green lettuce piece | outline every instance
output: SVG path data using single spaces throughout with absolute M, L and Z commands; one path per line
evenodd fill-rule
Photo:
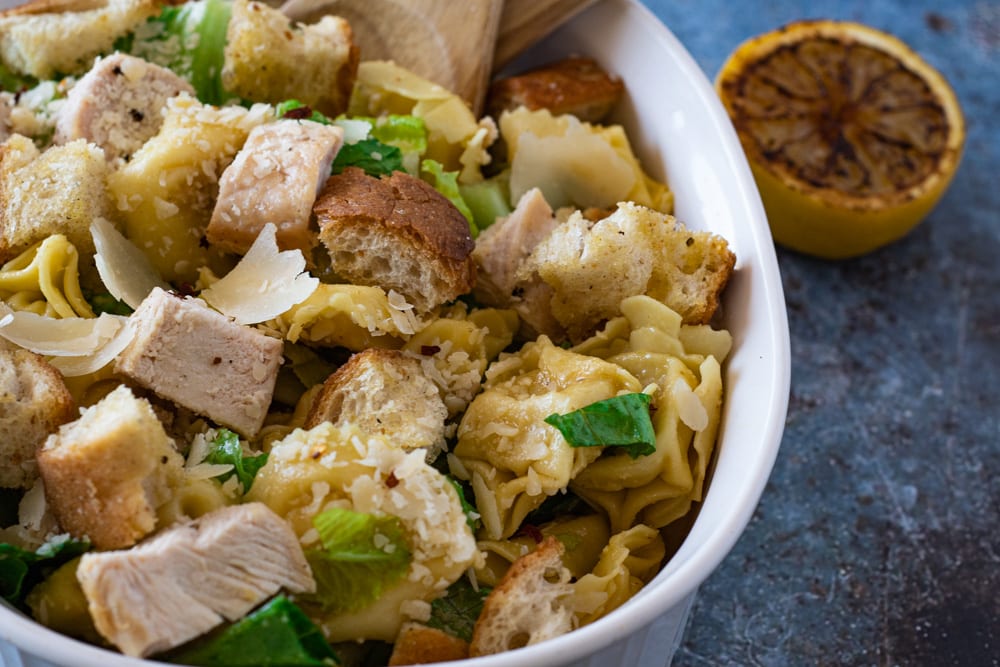
M 410 115 L 401 115 L 391 114 L 376 118 L 364 117 L 358 117 L 357 120 L 366 120 L 372 124 L 371 136 L 384 143 L 396 146 L 405 152 L 412 152 L 423 154 L 427 149 L 427 131 L 423 119 Z
M 198 643 L 191 648 L 170 656 L 171 661 L 183 664 L 210 667 L 323 667 L 340 664 L 338 657 L 319 630 L 300 608 L 283 596 L 278 596 L 260 608 L 208 640 Z
M 411 556 L 399 519 L 392 516 L 377 516 L 334 507 L 319 514 L 312 520 L 323 546 L 308 550 L 306 556 L 317 582 L 317 591 L 313 597 L 326 611 L 353 611 L 364 607 L 377 599 L 383 591 L 403 579 L 409 569 Z
M 104 313 L 127 316 L 132 314 L 135 311 L 127 304 L 117 299 L 108 292 L 95 294 L 87 294 L 86 299 L 96 315 Z
M 235 474 L 242 485 L 244 493 L 250 490 L 257 472 L 262 468 L 267 461 L 268 455 L 264 453 L 254 456 L 245 456 L 238 434 L 226 429 L 220 429 L 212 443 L 205 461 L 212 464 L 232 464 L 235 469 L 218 477 L 223 482 Z
M 462 577 L 448 588 L 446 595 L 431 602 L 431 615 L 426 624 L 470 643 L 474 626 L 482 611 L 484 602 L 491 589 L 483 587 L 477 589 L 473 587 L 466 577 Z
M 344 144 L 333 161 L 332 174 L 339 174 L 347 167 L 352 166 L 361 168 L 370 176 L 377 177 L 390 174 L 394 171 L 404 171 L 402 153 L 400 149 L 394 146 L 390 146 L 372 138 L 363 140 L 352 144 Z
M 165 6 L 158 16 L 150 18 L 138 32 L 116 43 L 117 49 L 170 69 L 191 83 L 199 100 L 207 104 L 220 105 L 233 98 L 224 89 L 221 78 L 228 27 L 231 15 L 231 0 L 195 0 L 183 4 Z
M 33 587 L 61 565 L 90 549 L 90 542 L 71 539 L 66 535 L 47 542 L 33 552 L 7 543 L 0 544 L 0 596 L 12 604 L 20 606 L 23 602 L 25 596 Z
M 457 181 L 458 171 L 451 172 L 445 171 L 443 165 L 435 160 L 426 159 L 421 162 L 421 172 L 427 182 L 434 186 L 436 190 L 452 202 L 468 221 L 473 239 L 477 236 L 479 231 L 474 221 L 472 213 L 462 196 Z
M 0 62 L 0 88 L 5 91 L 16 93 L 33 88 L 37 85 L 38 81 L 33 77 L 16 73 L 6 65 Z
M 427 151 L 427 131 L 423 119 L 410 115 L 395 115 L 391 114 L 375 118 L 359 118 L 372 123 L 371 137 L 385 144 L 399 148 L 402 154 L 403 166 L 406 171 L 413 175 L 418 175 L 421 156 Z
M 596 402 L 570 413 L 563 415 L 553 414 L 545 418 L 545 422 L 558 428 L 571 447 L 609 446 L 624 447 L 632 459 L 655 452 L 655 435 L 649 411 L 650 395 L 643 393 L 631 393 Z
M 497 219 L 508 216 L 512 211 L 509 201 L 509 172 L 472 184 L 459 184 L 459 192 L 470 209 L 475 225 L 480 231 L 495 223 Z

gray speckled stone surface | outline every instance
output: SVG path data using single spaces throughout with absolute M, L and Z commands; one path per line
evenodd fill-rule
M 784 0 L 733 2 L 722 0 L 647 0 L 647 4 L 685 45 L 711 79 L 731 50 L 744 39 L 802 17 L 856 20 L 895 33 L 944 73 L 957 91 L 968 122 L 965 156 L 952 187 L 928 219 L 904 240 L 862 259 L 828 263 L 779 250 L 792 339 L 792 392 L 785 434 L 774 472 L 749 527 L 727 559 L 701 588 L 674 666 L 783 665 L 1000 665 L 1000 48 L 1000 2 L 981 0 L 937 2 L 910 0 Z

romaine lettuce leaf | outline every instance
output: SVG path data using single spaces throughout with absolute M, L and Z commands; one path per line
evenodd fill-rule
M 508 216 L 512 211 L 509 200 L 509 172 L 503 172 L 496 176 L 471 184 L 459 184 L 459 192 L 471 212 L 476 228 L 480 231 L 495 223 L 497 219 Z
M 305 552 L 317 583 L 317 591 L 313 598 L 327 611 L 350 611 L 362 608 L 377 599 L 385 589 L 400 581 L 409 570 L 411 555 L 398 518 L 391 516 L 377 516 L 334 507 L 319 514 L 312 520 L 323 546 Z
M 48 541 L 33 552 L 6 543 L 0 544 L 0 596 L 12 604 L 21 605 L 26 594 L 39 582 L 61 565 L 90 549 L 90 542 L 72 539 L 67 535 Z
M 435 160 L 426 159 L 421 162 L 421 172 L 424 179 L 433 186 L 440 193 L 452 202 L 469 222 L 471 235 L 475 238 L 478 234 L 478 230 L 475 224 L 472 213 L 462 196 L 457 181 L 458 171 L 451 172 L 445 171 L 443 165 Z
M 390 114 L 374 118 L 358 118 L 372 124 L 371 137 L 385 144 L 399 148 L 402 154 L 403 166 L 406 172 L 415 176 L 419 175 L 420 161 L 427 149 L 427 131 L 423 120 L 411 115 L 400 115 Z
M 0 89 L 13 93 L 17 93 L 35 87 L 38 81 L 32 77 L 16 73 L 3 63 L 0 63 Z
M 171 661 L 189 665 L 212 667 L 323 667 L 340 664 L 339 659 L 320 631 L 300 608 L 283 596 L 278 596 L 260 608 L 206 641 L 198 642 L 190 648 L 170 656 Z
M 226 429 L 220 429 L 212 443 L 205 462 L 213 464 L 232 464 L 234 470 L 219 477 L 222 482 L 235 474 L 242 485 L 244 493 L 250 490 L 257 472 L 262 468 L 267 461 L 268 455 L 264 453 L 254 456 L 245 456 L 238 434 Z
M 363 169 L 369 176 L 377 177 L 390 174 L 394 171 L 403 171 L 402 160 L 402 153 L 399 148 L 385 144 L 375 139 L 367 139 L 351 144 L 344 144 L 333 161 L 332 174 L 340 174 L 346 167 L 353 166 Z
M 433 601 L 431 605 L 431 615 L 427 625 L 469 642 L 472 637 L 473 628 L 482 611 L 484 601 L 492 589 L 484 587 L 474 588 L 466 577 L 462 577 L 448 588 L 446 595 Z
M 220 105 L 233 98 L 224 89 L 221 78 L 228 26 L 231 15 L 231 0 L 194 0 L 178 5 L 166 5 L 158 16 L 152 18 L 134 34 L 116 44 L 118 49 L 170 69 L 191 83 L 199 100 L 208 104 Z
M 644 393 L 631 393 L 596 402 L 564 415 L 554 414 L 545 418 L 544 422 L 557 427 L 571 447 L 613 446 L 624 447 L 632 458 L 655 453 L 655 435 L 649 411 L 651 397 Z
M 275 115 L 280 118 L 307 120 L 327 125 L 334 123 L 330 118 L 306 105 L 300 101 L 295 99 L 291 99 L 279 103 L 275 108 Z

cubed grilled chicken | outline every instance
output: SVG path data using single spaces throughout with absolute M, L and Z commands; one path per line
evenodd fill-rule
M 216 510 L 189 524 L 178 525 L 129 550 L 84 554 L 76 574 L 87 599 L 89 611 L 100 634 L 128 656 L 144 657 L 173 648 L 203 634 L 227 620 L 235 621 L 283 588 L 296 593 L 314 592 L 316 583 L 297 539 L 289 524 L 262 503 L 249 503 Z
M 551 208 L 545 200 L 540 190 L 535 188 L 524 194 L 511 214 L 488 228 L 478 237 L 473 255 L 477 264 L 477 278 L 476 295 L 488 304 L 504 307 L 510 304 L 512 291 L 517 281 L 516 275 L 520 267 L 534 249 L 558 224 Z
M 175 296 L 156 287 L 131 316 L 137 333 L 127 348 L 119 355 L 115 367 L 116 371 L 157 394 L 248 437 L 253 437 L 261 428 L 272 398 L 283 349 L 282 342 L 249 327 L 242 326 L 206 306 L 199 300 Z
M 254 129 L 233 162 L 223 173 L 220 180 L 220 193 L 207 230 L 208 242 L 243 255 L 268 222 L 276 224 L 278 244 L 283 249 L 299 248 L 309 260 L 312 248 L 318 243 L 317 233 L 309 227 L 312 209 L 318 193 L 330 174 L 331 165 L 342 143 L 343 133 L 341 128 L 309 121 L 288 119 L 265 124 Z
M 82 138 L 103 148 L 107 159 L 123 158 L 127 159 L 161 128 L 166 100 L 183 92 L 194 95 L 193 87 L 185 80 L 170 70 L 129 55 L 116 53 L 97 61 L 93 68 L 71 89 L 57 119 L 55 142 L 59 144 Z

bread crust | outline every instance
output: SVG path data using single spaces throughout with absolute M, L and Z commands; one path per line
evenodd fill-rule
M 467 220 L 450 201 L 425 182 L 402 172 L 376 178 L 367 175 L 360 168 L 348 167 L 341 174 L 329 177 L 313 208 L 320 228 L 320 238 L 330 254 L 334 271 L 356 284 L 374 285 L 398 291 L 421 311 L 427 311 L 471 290 L 475 282 L 475 267 L 471 255 L 474 245 Z
M 342 366 L 329 376 L 314 399 L 304 425 L 307 430 L 327 421 L 338 425 L 349 421 L 368 433 L 382 435 L 406 449 L 426 448 L 431 460 L 445 449 L 445 423 L 448 411 L 435 384 L 424 375 L 420 362 L 398 350 L 369 348 L 354 355 Z
M 44 482 L 47 502 L 62 528 L 77 538 L 88 538 L 97 549 L 116 549 L 129 547 L 154 530 L 157 520 L 155 509 L 168 499 L 182 475 L 183 458 L 174 450 L 173 445 L 148 402 L 137 398 L 123 385 L 95 405 L 87 409 L 79 419 L 64 425 L 48 439 L 38 454 L 39 471 Z
M 493 654 L 536 643 L 570 631 L 573 626 L 573 612 L 563 601 L 572 591 L 569 571 L 563 566 L 562 557 L 565 547 L 555 536 L 548 536 L 531 552 L 517 559 L 486 599 L 480 616 L 474 627 L 470 650 L 470 657 Z M 555 581 L 548 580 L 551 573 L 556 573 Z

